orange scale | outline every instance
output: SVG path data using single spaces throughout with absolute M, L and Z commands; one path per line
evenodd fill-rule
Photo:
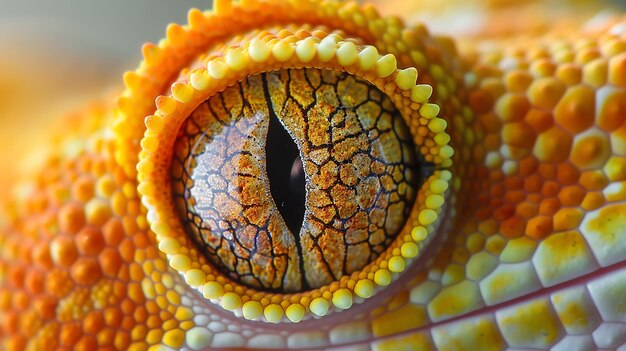
M 149 314 L 154 317 L 155 317 L 159 318 L 156 316 L 159 312 L 161 310 L 156 301 L 152 300 L 147 300 L 145 306 Z
M 87 315 L 83 320 L 82 325 L 83 323 L 83 329 L 86 333 L 95 334 L 104 328 L 105 322 L 104 318 L 101 311 L 90 311 Z
M 557 231 L 561 231 L 565 230 L 574 229 L 579 226 L 583 218 L 584 214 L 581 209 L 575 208 L 562 208 L 555 214 L 553 219 L 554 223 L 554 229 Z
M 17 332 L 19 323 L 19 315 L 17 311 L 11 311 L 5 312 L 3 320 L 0 323 L 2 325 L 2 329 L 5 333 L 10 334 L 14 334 Z
M 572 136 L 560 128 L 553 127 L 548 130 L 540 134 L 534 146 L 534 155 L 540 160 L 548 162 L 562 162 L 568 159 L 572 144 Z
M 24 292 L 20 291 L 18 291 L 13 294 L 13 304 L 17 310 L 25 310 L 29 307 L 30 303 L 30 296 Z
M 103 175 L 106 172 L 107 168 L 106 160 L 98 157 L 93 160 L 91 170 L 90 170 L 94 175 L 99 176 Z
M 136 324 L 132 316 L 130 316 L 130 312 L 125 312 L 126 315 L 123 317 L 121 325 L 121 328 L 128 331 L 132 330 L 132 328 L 136 326 Z
M 26 349 L 27 342 L 27 338 L 21 335 L 16 335 L 14 336 L 8 337 L 6 343 L 7 351 L 21 351 Z
M 595 210 L 601 207 L 605 204 L 605 200 L 604 195 L 600 192 L 588 192 L 582 202 L 581 207 L 583 209 L 586 211 L 590 211 Z
M 558 199 L 556 198 L 548 198 L 543 200 L 542 200 L 539 207 L 539 212 L 540 214 L 550 216 L 554 214 L 560 209 L 561 205 Z
M 542 188 L 543 180 L 540 175 L 536 174 L 533 174 L 528 177 L 524 179 L 524 185 L 523 187 L 525 191 L 532 193 L 540 192 Z
M 38 270 L 31 267 L 26 273 L 25 278 L 25 287 L 27 291 L 33 294 L 38 294 L 42 292 L 44 288 L 45 278 L 45 274 Z
M 583 172 L 580 178 L 579 182 L 585 189 L 590 190 L 601 190 L 605 188 L 608 184 L 608 180 L 602 171 L 596 171 L 591 171 Z
M 526 192 L 522 190 L 518 190 L 516 191 L 508 191 L 505 195 L 505 201 L 511 203 L 520 203 L 526 199 Z
M 122 265 L 118 273 L 117 278 L 122 281 L 127 282 L 129 279 L 129 273 L 128 266 L 126 265 Z M 125 296 L 125 289 L 124 291 L 124 295 L 117 294 L 119 295 L 116 296 Z
M 52 295 L 60 298 L 66 296 L 70 292 L 73 287 L 74 282 L 71 279 L 69 275 L 66 271 L 55 269 L 47 275 L 46 284 L 46 290 L 52 294 Z
M 565 185 L 573 184 L 578 182 L 580 176 L 580 172 L 578 168 L 569 163 L 560 163 L 557 167 L 557 180 Z
M 8 272 L 7 276 L 9 284 L 12 286 L 19 289 L 23 287 L 25 278 L 26 270 L 23 266 L 14 265 L 8 267 Z
M 554 181 L 548 181 L 543 184 L 541 191 L 542 195 L 546 197 L 550 197 L 555 196 L 557 195 L 560 189 L 560 185 L 558 182 Z
M 626 86 L 626 52 L 618 55 L 611 58 L 609 62 L 609 83 L 619 86 Z
M 117 216 L 122 216 L 126 214 L 128 212 L 125 205 L 126 205 L 126 201 L 121 191 L 117 191 L 111 196 L 110 203 L 111 209 L 114 215 Z
M 505 178 L 505 185 L 507 189 L 523 189 L 524 179 L 521 177 L 518 176 L 514 177 L 509 177 Z
M 103 227 L 102 231 L 104 240 L 105 240 L 106 244 L 114 247 L 120 244 L 120 242 L 124 239 L 125 235 L 124 228 L 121 222 L 116 218 L 111 218 Z
M 525 71 L 521 70 L 516 70 L 511 72 L 506 75 L 505 79 L 506 85 L 508 90 L 515 93 L 524 93 L 533 80 L 533 77 Z
M 154 329 L 159 328 L 162 326 L 163 322 L 157 315 L 150 315 L 147 320 L 145 324 L 149 327 L 147 328 Z
M 38 192 L 47 192 L 49 197 L 50 205 L 55 207 L 62 206 L 67 202 L 70 197 L 70 191 L 66 185 L 62 184 L 54 184 L 49 186 L 47 191 L 43 189 L 37 189 Z
M 94 258 L 81 258 L 71 267 L 71 275 L 74 280 L 79 284 L 88 285 L 93 285 L 100 279 L 102 275 L 102 271 L 97 260 Z
M 529 99 L 532 104 L 542 109 L 551 110 L 558 103 L 566 89 L 565 85 L 555 77 L 538 78 L 529 86 L 528 95 Z M 542 68 L 540 65 L 538 68 Z
M 172 319 L 173 318 L 173 314 L 166 310 L 161 310 L 158 315 L 159 317 L 163 322 L 163 324 L 167 321 Z
M 469 104 L 473 111 L 477 114 L 485 114 L 491 111 L 495 101 L 494 102 L 493 96 L 484 90 L 474 90 L 469 95 Z
M 579 186 L 575 185 L 573 186 L 569 186 L 564 188 L 559 192 L 558 197 L 562 205 L 567 206 L 576 206 L 580 205 L 586 194 L 586 190 Z
M 605 99 L 600 107 L 598 118 L 596 123 L 603 129 L 607 131 L 613 131 L 626 123 L 626 91 L 620 90 L 618 91 L 612 91 Z
M 510 122 L 519 121 L 523 119 L 525 115 L 529 110 L 530 104 L 528 100 L 525 95 L 521 94 L 512 94 L 508 93 L 501 97 L 497 102 L 495 106 L 495 111 L 498 115 L 502 121 Z
M 147 311 L 145 307 L 143 306 L 137 306 L 133 314 L 133 316 L 138 323 L 140 323 L 144 324 L 149 316 Z
M 599 52 L 598 48 L 594 47 L 590 47 L 579 50 L 576 54 L 575 62 L 579 64 L 584 64 L 594 60 L 595 59 L 601 57 L 601 53 Z
M 534 157 L 530 156 L 524 158 L 519 161 L 519 172 L 520 176 L 525 177 L 535 174 L 538 168 L 538 162 Z
M 500 231 L 502 235 L 508 238 L 515 238 L 523 235 L 526 228 L 526 220 L 518 215 L 515 215 L 503 221 L 500 225 Z
M 136 219 L 133 215 L 127 215 L 123 217 L 122 221 L 123 227 L 125 232 L 129 234 L 133 234 L 139 230 Z
M 610 152 L 610 147 L 609 142 L 605 136 L 596 135 L 592 135 L 583 138 L 582 140 L 578 140 L 575 144 L 570 159 L 575 165 L 582 168 L 586 167 L 588 168 L 601 166 L 608 157 Z
M 522 217 L 527 218 L 531 218 L 537 215 L 537 214 L 539 210 L 539 206 L 535 203 L 530 202 L 528 201 L 524 201 L 517 205 L 516 210 L 516 214 Z
M 119 307 L 109 307 L 104 310 L 104 320 L 107 326 L 114 328 L 116 328 L 120 326 L 122 321 L 123 315 L 123 314 Z
M 503 221 L 511 217 L 515 212 L 515 208 L 512 204 L 507 204 L 495 210 L 493 214 L 493 218 L 498 221 Z
M 130 215 L 134 216 L 138 216 L 141 212 L 141 205 L 139 201 L 140 200 L 124 200 L 127 201 L 127 211 Z M 132 197 L 127 197 L 132 199 Z
M 131 300 L 137 304 L 141 304 L 145 303 L 145 297 L 141 288 L 141 284 L 134 282 L 130 283 L 129 282 L 128 291 L 128 296 Z
M 97 339 L 99 347 L 99 350 L 115 350 L 112 345 L 114 341 L 115 335 L 115 331 L 112 329 L 104 329 L 97 334 Z
M 61 345 L 69 347 L 73 346 L 79 339 L 82 334 L 81 325 L 78 323 L 71 323 L 62 325 L 59 337 Z
M 552 232 L 553 228 L 553 222 L 551 217 L 547 216 L 539 216 L 530 220 L 527 225 L 526 230 L 526 236 L 527 236 L 536 240 L 540 240 L 544 238 Z
M 556 64 L 555 64 L 547 58 L 543 58 L 536 60 L 530 66 L 530 70 L 535 74 L 541 77 L 548 77 L 553 75 L 556 68 Z
M 119 251 L 122 258 L 128 263 L 133 262 L 134 258 L 135 249 L 134 245 L 130 239 L 124 239 L 119 246 Z
M 0 289 L 0 310 L 8 310 L 11 306 L 11 294 L 9 290 L 7 289 Z
M 582 77 L 582 71 L 579 65 L 572 63 L 568 63 L 561 65 L 557 68 L 556 75 L 558 78 L 566 84 L 571 86 L 577 84 L 581 81 Z
M 539 173 L 543 179 L 555 179 L 556 177 L 556 167 L 554 164 L 546 163 L 541 163 L 539 167 Z
M 79 251 L 85 255 L 96 255 L 105 247 L 105 242 L 102 233 L 98 227 L 89 226 L 82 229 L 77 235 L 75 240 Z
M 73 234 L 78 232 L 86 223 L 84 211 L 82 206 L 78 204 L 74 203 L 69 203 L 62 208 L 59 212 L 58 217 L 59 229 L 63 232 Z
M 87 176 L 83 176 L 78 179 L 72 186 L 72 193 L 73 197 L 82 202 L 86 202 L 94 196 L 94 187 L 93 180 Z
M 127 349 L 130 344 L 130 336 L 128 332 L 123 330 L 119 330 L 116 334 L 114 342 L 114 346 L 118 349 L 123 350 Z
M 97 340 L 96 340 L 95 336 L 87 335 L 83 335 L 78 341 L 75 345 L 74 350 L 77 351 L 89 351 L 96 350 L 98 346 Z
M 502 144 L 502 140 L 501 139 L 500 134 L 490 134 L 486 136 L 484 142 L 483 140 L 483 144 L 486 149 L 491 151 L 498 150 Z
M 145 249 L 149 247 L 152 243 L 151 241 L 145 232 L 137 232 L 133 234 L 132 238 L 136 248 L 139 249 Z
M 100 254 L 98 258 L 99 263 L 102 269 L 104 274 L 112 277 L 116 277 L 122 264 L 122 260 L 117 250 L 113 248 L 105 248 Z
M 51 320 L 55 318 L 57 305 L 57 301 L 54 297 L 48 296 L 43 296 L 36 299 L 33 304 L 35 309 L 39 315 L 43 319 L 49 319 Z
M 151 244 L 145 249 L 146 257 L 149 259 L 153 259 L 160 258 L 160 251 L 154 246 L 152 246 L 155 241 L 154 235 L 150 234 L 149 235 L 149 239 Z M 209 267 L 207 266 L 205 265 L 205 267 Z
M 503 128 L 502 133 L 502 138 L 505 143 L 515 146 L 527 149 L 531 149 L 534 144 L 537 137 L 536 133 L 527 123 L 520 122 L 506 124 Z
M 32 339 L 33 337 L 41 326 L 43 324 L 41 319 L 36 312 L 31 309 L 21 314 L 20 319 L 20 330 L 22 334 Z
M 37 193 L 32 195 L 32 197 L 27 200 L 27 211 L 31 213 L 40 213 L 46 210 L 46 208 L 48 205 L 48 201 L 47 197 L 45 193 Z

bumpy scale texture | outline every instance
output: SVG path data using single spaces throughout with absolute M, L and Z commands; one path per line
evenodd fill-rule
M 3 212 L 6 224 L 0 232 L 0 348 L 8 350 L 176 350 L 262 348 L 389 350 L 626 349 L 626 139 L 626 21 L 621 16 L 601 18 L 586 26 L 576 22 L 561 26 L 562 30 L 514 39 L 493 37 L 487 46 L 476 39 L 462 41 L 458 47 L 451 38 L 431 36 L 423 25 L 406 27 L 400 19 L 380 17 L 374 8 L 351 3 L 244 0 L 239 3 L 216 0 L 213 11 L 190 10 L 188 26 L 169 25 L 166 40 L 143 47 L 144 61 L 136 71 L 124 74 L 126 89 L 114 106 L 105 103 L 87 108 L 81 116 L 85 122 L 51 147 L 53 155 L 22 184 Z M 180 233 L 169 192 L 170 170 L 162 160 L 171 158 L 181 124 L 206 99 L 251 75 L 286 68 L 306 67 L 347 72 L 371 83 L 388 96 L 407 124 L 419 157 L 438 165 L 432 177 L 424 182 L 406 224 L 392 244 L 367 266 L 309 293 L 269 294 L 240 285 L 216 271 Z

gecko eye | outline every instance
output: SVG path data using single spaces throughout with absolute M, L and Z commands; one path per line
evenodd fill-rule
M 443 221 L 452 154 L 444 119 L 437 117 L 439 106 L 427 102 L 433 90 L 429 84 L 417 84 L 418 73 L 415 67 L 398 68 L 394 54 L 380 55 L 376 47 L 362 44 L 358 39 L 344 40 L 340 33 L 329 33 L 320 28 L 309 31 L 254 32 L 234 39 L 234 45 L 212 49 L 186 65 L 167 93 L 156 98 L 157 112 L 145 119 L 146 130 L 137 167 L 140 193 L 161 252 L 167 255 L 169 265 L 206 299 L 251 320 L 297 322 L 351 307 L 390 285 L 417 260 Z
M 228 277 L 251 287 L 270 291 L 293 292 L 319 288 L 361 269 L 380 255 L 396 237 L 406 222 L 417 193 L 420 171 L 425 172 L 426 162 L 419 162 L 407 125 L 389 98 L 374 86 L 345 72 L 313 69 L 288 69 L 250 76 L 200 104 L 183 125 L 177 138 L 172 166 L 172 185 L 179 216 L 201 252 Z

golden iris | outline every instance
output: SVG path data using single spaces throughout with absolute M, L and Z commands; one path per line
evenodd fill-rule
M 402 117 L 388 97 L 370 83 L 344 72 L 319 69 L 284 69 L 250 76 L 203 102 L 184 123 L 177 138 L 171 173 L 174 194 L 179 215 L 199 248 L 210 261 L 231 279 L 258 289 L 280 292 L 296 292 L 318 288 L 361 269 L 376 258 L 391 244 L 406 222 L 424 173 L 409 131 Z

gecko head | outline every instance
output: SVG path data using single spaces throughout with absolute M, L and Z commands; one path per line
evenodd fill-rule
M 207 300 L 249 320 L 292 323 L 348 309 L 380 294 L 417 265 L 443 222 L 452 174 L 453 153 L 445 119 L 439 117 L 441 103 L 447 104 L 448 88 L 454 86 L 454 78 L 444 75 L 446 42 L 431 37 L 423 27 L 406 28 L 397 18 L 381 18 L 372 7 L 353 3 L 216 1 L 213 11 L 190 10 L 188 26 L 169 25 L 166 38 L 157 45 L 145 45 L 142 66 L 125 76 L 127 89 L 120 101 L 117 126 L 118 160 L 131 173 L 137 172 L 139 190 L 160 250 L 192 289 Z

